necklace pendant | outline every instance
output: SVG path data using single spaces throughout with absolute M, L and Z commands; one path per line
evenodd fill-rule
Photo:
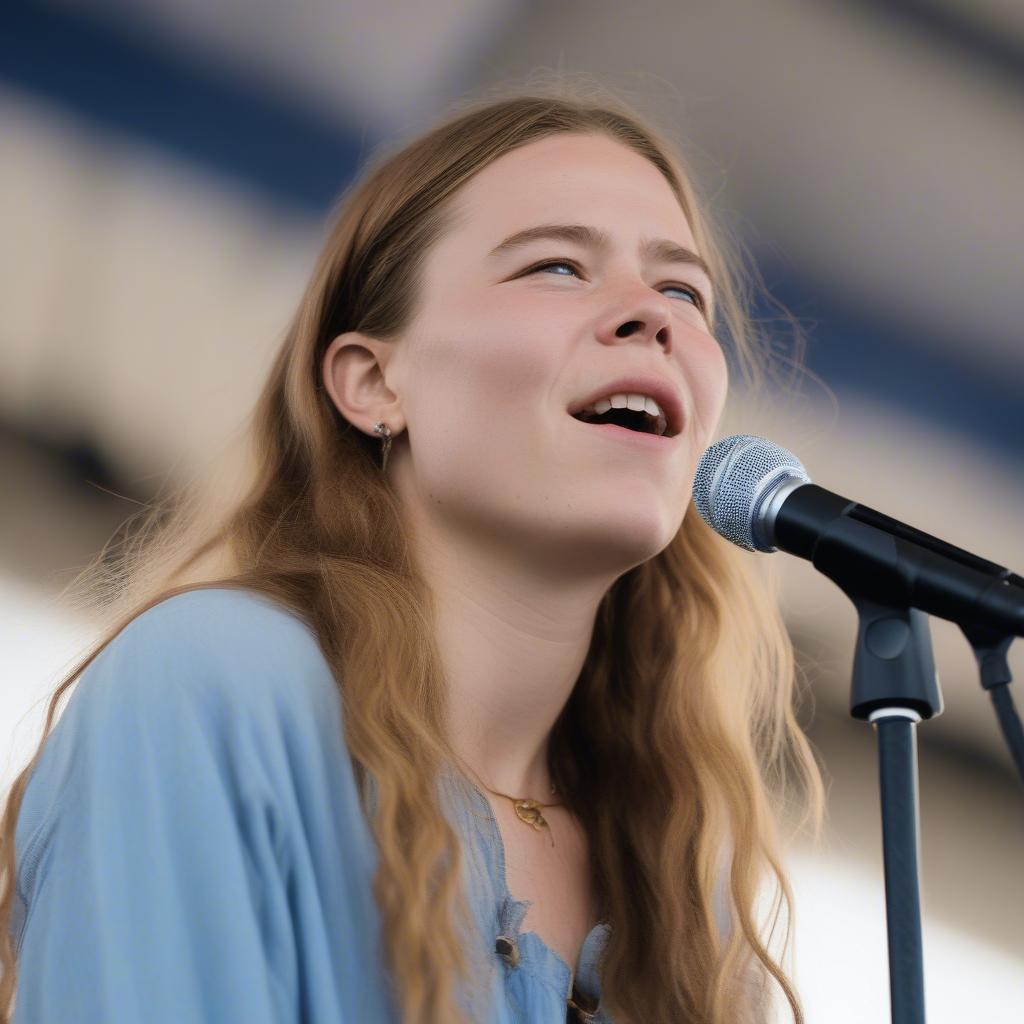
M 522 799 L 514 801 L 514 809 L 520 820 L 531 825 L 535 830 L 539 831 L 547 827 L 547 823 L 542 814 L 541 805 L 532 799 Z

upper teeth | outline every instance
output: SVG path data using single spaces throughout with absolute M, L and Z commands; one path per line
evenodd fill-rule
M 663 415 L 661 408 L 652 397 L 637 393 L 619 393 L 601 399 L 579 411 L 589 413 L 602 414 L 610 408 L 627 408 L 633 411 L 645 411 L 653 417 L 659 417 Z
M 611 408 L 627 408 L 633 411 L 645 413 L 655 421 L 653 428 L 654 432 L 659 435 L 664 435 L 667 430 L 667 418 L 656 400 L 640 393 L 619 393 L 605 397 L 582 409 L 575 415 L 579 416 L 603 414 Z

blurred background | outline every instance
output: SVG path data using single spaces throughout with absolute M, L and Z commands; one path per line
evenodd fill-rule
M 163 480 L 203 473 L 209 456 L 242 426 L 310 272 L 329 206 L 378 144 L 417 133 L 456 100 L 497 82 L 525 81 L 538 69 L 588 73 L 675 131 L 717 216 L 747 247 L 766 287 L 757 313 L 774 321 L 780 304 L 796 316 L 808 338 L 806 383 L 754 412 L 735 402 L 722 432 L 759 432 L 796 452 L 816 482 L 1019 572 L 1024 568 L 1024 337 L 1020 246 L 1024 235 L 1024 6 L 1005 0 L 788 0 L 715 2 L 574 0 L 310 0 L 306 3 L 85 0 L 6 6 L 0 20 L 0 620 L 5 788 L 38 744 L 46 699 L 91 637 L 88 616 L 65 611 L 55 597 Z M 1020 1020 L 1024 997 L 1024 798 L 966 641 L 952 624 L 931 620 L 945 713 L 918 728 L 926 979 L 930 1022 Z M 800 712 L 829 779 L 829 825 L 823 846 L 793 842 L 789 864 L 796 894 L 795 973 L 812 1024 L 889 1020 L 875 733 L 847 713 L 856 617 L 846 597 L 808 563 L 778 554 L 785 610 L 813 700 Z M 1019 642 L 1010 652 L 1020 710 L 1024 659 Z

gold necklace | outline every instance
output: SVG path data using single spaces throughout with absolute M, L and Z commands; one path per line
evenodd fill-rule
M 562 806 L 562 803 L 542 803 L 529 798 L 519 798 L 494 790 L 482 783 L 476 773 L 472 773 L 477 780 L 488 792 L 512 801 L 517 817 L 525 823 L 531 826 L 537 831 L 547 830 L 553 847 L 555 845 L 549 824 L 542 814 L 542 808 Z M 550 790 L 552 794 L 556 794 L 556 787 L 552 783 Z

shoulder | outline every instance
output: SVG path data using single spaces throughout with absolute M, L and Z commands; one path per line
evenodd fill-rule
M 324 700 L 336 689 L 332 674 L 312 628 L 291 609 L 267 595 L 251 590 L 228 587 L 202 587 L 179 593 L 158 602 L 135 617 L 109 641 L 79 679 L 78 688 L 92 692 L 96 701 L 113 700 L 122 706 L 159 705 L 181 700 L 212 709 L 225 703 L 255 709 L 293 704 L 299 695 Z
M 127 771 L 131 764 L 154 763 L 173 771 L 184 757 L 200 758 L 205 750 L 217 752 L 206 760 L 209 771 L 228 772 L 253 781 L 291 764 L 290 751 L 339 743 L 342 704 L 334 676 L 310 626 L 283 605 L 259 593 L 224 587 L 195 589 L 168 597 L 134 617 L 99 652 L 77 679 L 67 704 L 48 737 L 37 770 L 43 790 L 60 794 L 70 781 L 118 758 Z
M 252 590 L 230 587 L 202 587 L 179 593 L 160 601 L 131 620 L 111 641 L 105 649 L 113 655 L 123 655 L 126 651 L 156 653 L 180 661 L 253 666 L 269 663 L 292 662 L 295 657 L 317 660 L 322 658 L 314 633 L 310 626 L 291 609 L 269 596 Z
M 306 761 L 325 751 L 342 764 L 341 700 L 332 673 L 311 629 L 285 606 L 259 593 L 231 588 L 201 588 L 173 595 L 138 614 L 103 647 L 78 678 L 65 707 L 48 735 L 26 788 L 17 839 L 27 852 L 42 845 L 63 810 L 70 806 L 147 805 L 155 811 L 173 790 L 182 794 L 234 790 L 254 801 L 278 801 L 290 794 L 290 777 L 308 771 Z

